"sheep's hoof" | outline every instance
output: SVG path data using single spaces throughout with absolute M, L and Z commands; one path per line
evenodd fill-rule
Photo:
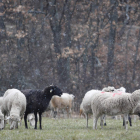
M 104 126 L 106 126 L 106 123 L 104 123 Z

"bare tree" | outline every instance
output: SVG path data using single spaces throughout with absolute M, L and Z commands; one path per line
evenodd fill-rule
M 111 7 L 113 4 L 113 7 L 112 12 L 111 10 L 109 14 L 110 20 L 110 30 L 109 35 L 108 46 L 108 50 L 107 65 L 107 82 L 112 82 L 113 75 L 114 59 L 114 50 L 115 44 L 116 30 L 116 26 L 118 17 L 117 14 L 117 10 L 118 2 L 116 1 L 110 0 Z

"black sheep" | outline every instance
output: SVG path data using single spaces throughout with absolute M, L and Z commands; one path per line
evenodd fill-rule
M 22 90 L 22 92 L 26 97 L 27 102 L 26 109 L 24 117 L 25 124 L 25 128 L 28 128 L 27 123 L 27 115 L 30 113 L 34 113 L 35 117 L 35 128 L 33 129 L 37 129 L 37 112 L 39 115 L 40 129 L 42 129 L 41 122 L 42 118 L 41 117 L 42 113 L 46 110 L 51 99 L 53 95 L 56 95 L 61 96 L 62 94 L 62 92 L 58 87 L 54 86 L 48 86 L 50 87 L 46 87 L 43 91 L 41 90 L 31 90 L 33 89 Z

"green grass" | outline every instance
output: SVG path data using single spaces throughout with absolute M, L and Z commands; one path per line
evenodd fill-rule
M 99 125 L 98 123 L 98 129 L 93 131 L 92 126 L 92 119 L 89 120 L 89 128 L 86 128 L 86 120 L 81 118 L 71 119 L 54 119 L 43 117 L 42 124 L 43 129 L 41 131 L 40 129 L 34 130 L 33 128 L 25 129 L 24 124 L 24 122 L 22 122 L 22 126 L 19 127 L 19 129 L 13 130 L 9 130 L 9 124 L 7 124 L 5 129 L 1 131 L 0 132 L 0 140 L 139 140 L 140 138 L 140 122 L 138 119 L 136 123 L 132 122 L 132 127 L 128 126 L 128 131 L 126 131 L 122 125 L 122 120 L 107 119 L 107 126 L 105 126 L 102 130 Z

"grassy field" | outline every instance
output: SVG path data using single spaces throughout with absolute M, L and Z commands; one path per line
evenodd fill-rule
M 98 128 L 97 130 L 93 130 L 92 127 L 92 119 L 89 120 L 89 128 L 86 128 L 85 126 L 86 124 L 86 120 L 82 118 L 70 119 L 54 119 L 43 117 L 42 125 L 43 129 L 41 130 L 37 129 L 37 131 L 30 127 L 29 129 L 25 129 L 24 124 L 24 122 L 22 122 L 22 126 L 15 130 L 9 130 L 9 124 L 7 124 L 5 129 L 1 131 L 0 132 L 0 140 L 139 140 L 140 138 L 140 121 L 138 120 L 134 123 L 133 121 L 132 123 L 132 127 L 129 126 L 128 131 L 125 130 L 122 125 L 122 120 L 107 119 L 107 126 L 105 126 L 102 130 L 99 125 L 98 123 Z

